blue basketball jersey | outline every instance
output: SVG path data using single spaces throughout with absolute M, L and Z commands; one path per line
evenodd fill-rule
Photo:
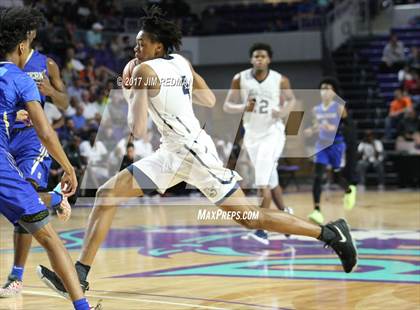
M 47 56 L 42 54 L 35 50 L 33 50 L 27 61 L 23 69 L 24 72 L 36 82 L 42 81 L 44 72 L 46 76 L 50 76 L 48 74 L 47 60 Z M 15 124 L 14 128 L 22 128 L 26 127 L 26 124 L 18 121 Z M 40 102 L 43 108 L 47 97 L 43 96 L 45 95 L 40 94 L 41 101 Z
M 11 62 L 0 62 L 0 149 L 8 151 L 9 146 L 11 129 L 14 125 L 17 111 L 23 107 L 28 101 L 41 101 L 40 94 L 34 81 L 26 74 L 14 64 Z
M 342 134 L 341 130 L 339 126 L 341 118 L 341 114 L 340 105 L 338 102 L 333 101 L 327 108 L 322 103 L 316 106 L 314 110 L 315 116 L 319 125 L 329 124 L 335 126 L 338 130 L 333 132 L 325 130 L 321 127 L 319 131 L 318 142 L 327 142 L 339 143 L 345 140 Z
M 22 173 L 16 165 L 15 160 L 9 152 L 10 134 L 10 129 L 14 126 L 17 111 L 23 107 L 27 102 L 34 101 L 40 102 L 41 99 L 35 82 L 25 73 L 14 64 L 10 62 L 0 62 L 0 214 L 2 214 L 11 222 L 15 224 L 25 215 L 33 215 L 47 209 L 33 187 L 24 177 Z

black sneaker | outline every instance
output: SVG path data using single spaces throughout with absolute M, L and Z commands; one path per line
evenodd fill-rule
M 41 280 L 42 281 L 49 287 L 60 295 L 68 299 L 70 299 L 70 297 L 61 280 L 56 274 L 56 273 L 52 271 L 46 267 L 41 265 L 40 264 L 37 268 L 37 274 Z M 85 281 L 79 279 L 80 283 L 80 284 L 84 294 L 86 292 L 85 291 L 89 290 L 89 282 Z
M 252 238 L 257 241 L 265 245 L 269 245 L 269 243 L 268 234 L 263 230 L 257 230 L 254 232 L 249 234 L 249 237 Z
M 343 268 L 346 273 L 350 273 L 356 268 L 358 259 L 357 250 L 354 242 L 351 235 L 349 227 L 347 223 L 344 219 L 340 219 L 336 221 L 331 222 L 326 225 L 327 227 L 335 232 L 337 237 L 334 239 L 326 243 L 326 247 L 331 247 L 336 253 L 339 257 L 341 261 Z

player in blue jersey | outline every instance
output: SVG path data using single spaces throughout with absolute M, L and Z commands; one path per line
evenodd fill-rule
M 32 234 L 45 250 L 53 267 L 68 289 L 75 309 L 80 310 L 91 309 L 84 296 L 74 267 L 65 247 L 49 222 L 49 211 L 30 182 L 26 180 L 10 153 L 11 133 L 18 110 L 25 108 L 42 143 L 51 154 L 63 168 L 64 172 L 61 182 L 63 195 L 70 196 L 75 193 L 77 186 L 77 180 L 74 169 L 65 154 L 55 132 L 49 124 L 40 104 L 41 100 L 39 92 L 34 81 L 17 66 L 24 58 L 23 51 L 29 47 L 29 41 L 28 34 L 30 30 L 31 9 L 25 8 L 11 8 L 0 11 L 0 150 L 0 212 L 13 224 L 19 223 L 25 230 Z
M 353 185 L 349 185 L 348 181 L 342 176 L 342 168 L 344 165 L 344 159 L 346 146 L 343 134 L 343 130 L 347 123 L 348 118 L 346 108 L 336 100 L 338 89 L 338 81 L 330 77 L 326 77 L 320 83 L 320 93 L 322 102 L 313 108 L 314 122 L 313 126 L 305 130 L 305 135 L 310 136 L 316 133 L 318 136 L 315 148 L 316 153 L 315 158 L 315 176 L 313 184 L 313 189 L 314 211 L 309 215 L 309 219 L 319 224 L 325 221 L 320 209 L 320 204 L 323 178 L 327 167 L 332 166 L 334 181 L 338 183 L 345 191 L 344 202 L 344 208 L 349 211 L 354 207 L 356 200 L 356 187 Z
M 46 149 L 38 138 L 35 129 L 30 123 L 27 111 L 23 109 L 17 112 L 17 120 L 10 132 L 10 151 L 23 175 L 35 188 L 46 205 L 57 209 L 57 213 L 60 219 L 66 220 L 70 217 L 71 209 L 66 198 L 60 192 L 60 184 L 54 191 L 45 192 L 48 182 L 49 169 L 52 161 Z M 17 65 L 36 82 L 40 93 L 41 105 L 44 106 L 47 96 L 51 98 L 53 103 L 63 111 L 68 107 L 68 100 L 64 84 L 61 79 L 58 66 L 53 60 L 33 49 L 29 46 L 36 37 L 36 30 L 40 25 L 43 19 L 41 14 L 33 8 L 31 14 L 30 26 L 31 30 L 28 34 L 27 46 L 22 50 L 22 57 Z M 23 279 L 24 267 L 31 247 L 32 237 L 22 226 L 16 223 L 14 234 L 14 246 L 15 252 L 13 266 L 6 282 L 0 290 L 0 298 L 12 297 L 20 293 L 23 287 Z

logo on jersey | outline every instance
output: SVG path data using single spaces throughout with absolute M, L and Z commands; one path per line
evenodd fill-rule
M 26 72 L 35 82 L 39 82 L 43 80 L 44 78 L 43 72 Z

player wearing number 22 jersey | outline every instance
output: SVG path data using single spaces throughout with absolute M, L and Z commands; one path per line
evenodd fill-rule
M 255 184 L 260 191 L 260 195 L 263 199 L 261 207 L 268 209 L 273 199 L 279 210 L 291 212 L 284 204 L 282 198 L 282 190 L 279 184 L 277 168 L 277 163 L 283 151 L 285 143 L 285 128 L 283 119 L 294 104 L 294 97 L 288 78 L 269 68 L 272 55 L 271 47 L 263 43 L 255 43 L 250 50 L 250 54 L 252 67 L 237 74 L 233 79 L 231 89 L 224 105 L 224 110 L 229 113 L 243 113 L 243 126 L 245 130 L 243 144 L 248 154 L 255 171 Z M 262 231 L 256 231 L 255 234 L 249 234 L 249 236 L 264 244 L 268 244 L 267 234 Z

